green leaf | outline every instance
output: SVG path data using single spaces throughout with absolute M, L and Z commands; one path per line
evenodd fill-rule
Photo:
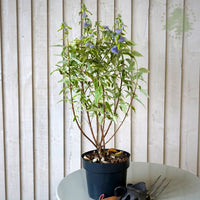
M 77 118 L 78 117 L 74 116 L 73 121 L 76 121 Z
M 134 66 L 135 65 L 135 61 L 128 58 L 125 60 L 128 62 L 129 66 Z
M 64 78 L 58 81 L 58 82 L 63 83 L 67 83 L 69 81 L 68 77 L 64 77 Z
M 105 104 L 106 110 L 108 110 L 111 114 L 112 112 L 111 107 L 109 103 L 107 102 L 105 102 Z
M 136 110 L 134 106 L 132 105 L 130 106 L 132 110 L 136 113 Z
M 134 63 L 135 65 L 134 61 L 130 66 L 125 69 L 128 71 L 134 71 L 135 70 Z
M 51 75 L 57 71 L 59 71 L 59 69 L 56 69 L 52 71 L 51 70 L 50 75 Z
M 143 73 L 141 71 L 137 71 L 139 72 L 135 73 L 133 78 L 135 79 L 139 79 L 142 75 Z
M 149 96 L 146 90 L 142 89 L 140 85 L 139 87 L 138 87 L 141 92 L 148 98 L 149 98 Z
M 93 78 L 92 74 L 87 71 L 84 71 L 84 74 L 88 76 L 92 81 L 93 79 Z
M 148 69 L 144 68 L 139 68 L 139 71 L 143 73 L 149 73 L 150 71 Z
M 95 90 L 97 90 L 98 86 L 98 80 L 95 76 L 94 83 Z
M 97 105 L 99 101 L 102 97 L 102 87 L 101 84 L 95 92 L 95 102 Z
M 59 95 L 63 93 L 67 93 L 66 92 L 68 88 L 67 87 L 63 87 L 63 88 L 59 93 Z
M 135 49 L 132 53 L 133 55 L 139 57 L 143 57 L 143 55 L 137 51 Z
M 117 116 L 113 115 L 112 118 L 115 123 L 116 125 L 117 123 Z
M 62 47 L 63 49 L 64 45 L 58 44 L 56 45 L 52 45 L 52 47 Z
M 130 40 L 127 40 L 126 43 L 128 46 L 136 46 L 136 43 Z
M 102 125 L 104 120 L 104 116 L 102 115 L 99 116 L 99 121 L 100 125 Z
M 144 103 L 138 98 L 136 96 L 135 99 L 144 107 L 145 107 Z
M 71 59 L 76 62 L 80 65 L 83 63 L 79 61 L 79 60 L 72 56 Z
M 120 104 L 120 108 L 123 113 L 126 113 L 127 111 L 127 106 L 126 102 L 122 102 L 121 100 Z

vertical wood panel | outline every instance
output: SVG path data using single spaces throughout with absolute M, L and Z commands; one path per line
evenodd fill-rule
M 160 0 L 151 0 L 150 21 L 150 65 L 149 88 L 150 97 L 149 112 L 149 153 L 149 162 L 156 162 L 163 163 L 163 154 L 164 122 L 164 111 L 165 77 L 165 31 L 161 22 L 161 17 L 166 10 L 166 1 Z M 165 22 L 165 16 L 164 19 Z
M 49 95 L 50 117 L 49 121 L 50 125 L 50 159 L 49 157 L 50 163 L 50 199 L 56 199 L 55 193 L 55 189 L 60 181 L 64 175 L 64 145 L 63 141 L 64 137 L 63 136 L 64 131 L 63 126 L 64 121 L 63 120 L 63 115 L 64 111 L 62 102 L 58 103 L 61 98 L 59 95 L 59 91 L 62 89 L 62 85 L 57 82 L 62 78 L 58 73 L 54 73 L 50 78 L 49 87 Z M 52 46 L 56 44 L 61 43 L 62 33 L 56 31 L 58 30 L 63 19 L 62 6 L 62 0 L 56 1 L 51 0 L 49 3 L 49 13 L 48 17 L 49 21 L 49 60 L 50 72 L 54 70 L 54 65 L 59 61 L 60 57 L 55 57 L 60 53 L 60 49 Z
M 130 112 L 129 112 L 127 117 L 122 126 L 119 130 L 116 136 L 116 146 L 118 149 L 122 149 L 127 151 L 130 152 L 131 150 L 130 143 L 131 145 L 131 116 Z M 124 24 L 128 26 L 125 28 L 127 32 L 126 37 L 129 39 L 131 39 L 131 23 L 132 21 L 130 15 L 131 17 L 131 0 L 123 0 L 125 1 L 116 0 L 115 3 L 116 1 L 115 12 L 117 17 L 117 14 L 121 14 Z M 122 120 L 123 120 L 124 114 L 119 108 L 119 111 L 118 111 L 120 118 L 119 116 L 118 124 L 116 125 L 116 129 Z M 127 102 L 129 102 L 131 98 L 127 98 Z
M 132 16 L 133 20 L 133 25 L 132 29 L 133 33 L 133 41 L 136 42 L 137 46 L 135 47 L 137 51 L 142 52 L 140 53 L 144 56 L 138 59 L 138 63 L 139 67 L 149 67 L 148 64 L 148 27 L 149 5 L 149 1 L 145 1 L 135 0 L 133 4 L 133 12 Z M 135 102 L 134 105 L 136 109 L 136 113 L 132 113 L 132 145 L 133 153 L 132 151 L 133 160 L 136 161 L 147 161 L 147 111 L 148 113 L 147 101 L 146 97 L 142 94 L 138 94 L 139 99 L 141 99 L 145 106 L 146 107 L 143 106 L 139 103 Z M 140 83 L 143 88 L 147 89 L 148 86 L 147 75 L 143 77 L 145 78 L 146 84 L 144 83 Z
M 4 84 L 3 82 L 4 92 L 3 97 L 5 102 L 4 106 L 5 116 L 5 128 L 6 162 L 7 192 L 7 198 L 12 199 L 21 200 L 20 191 L 20 171 L 19 148 L 19 101 L 18 96 L 19 98 L 18 91 L 18 70 L 17 37 L 17 14 L 16 10 L 17 6 L 15 0 L 9 1 L 4 0 L 1 1 L 2 5 L 2 36 L 3 54 L 2 52 L 4 62 L 3 63 L 3 76 Z
M 97 9 L 97 1 L 99 0 L 83 0 L 83 2 L 86 6 L 88 10 L 93 14 L 88 16 L 90 17 L 90 18 L 93 24 L 94 25 L 97 20 L 97 14 L 98 16 Z M 85 137 L 82 137 L 82 152 L 85 152 L 89 150 L 93 150 L 95 147 L 89 142 L 88 141 Z M 91 133 L 90 128 L 89 130 L 89 126 L 86 120 L 87 120 L 87 118 L 86 113 L 83 113 L 82 118 L 83 116 L 82 121 L 82 127 L 86 134 L 87 133 Z M 96 124 L 95 117 L 92 122 L 93 127 L 93 131 L 94 131 L 96 137 L 97 128 L 96 130 Z M 90 138 L 92 138 L 92 134 L 90 134 Z
M 99 22 L 100 20 L 103 26 L 105 25 L 110 27 L 108 28 L 112 28 L 114 24 L 114 19 L 115 15 L 114 8 L 115 10 L 114 5 L 115 5 L 114 0 L 108 0 L 110 1 L 104 0 L 98 0 L 98 8 Z M 108 139 L 114 132 L 114 124 L 112 124 L 110 129 L 109 133 L 108 133 L 106 138 Z M 114 139 L 113 139 L 107 144 L 107 148 L 113 148 L 115 145 Z M 106 123 L 105 123 L 106 125 L 108 124 Z
M 31 28 L 30 23 L 31 25 L 31 1 L 19 0 L 18 3 L 18 10 L 19 16 L 18 20 L 19 36 L 18 35 L 19 43 L 19 64 L 20 86 L 20 108 L 21 140 L 21 160 L 22 166 L 21 170 L 22 188 L 22 195 L 21 199 L 34 199 L 34 188 L 33 183 L 34 185 L 33 162 L 33 121 L 32 108 L 33 110 L 32 103 L 33 105 L 32 98 L 32 44 L 31 40 L 32 40 Z
M 33 3 L 33 55 L 34 60 L 33 63 L 34 93 L 34 141 L 35 147 L 34 152 L 35 150 L 35 199 L 41 199 L 45 200 L 49 198 L 49 185 L 48 180 L 49 182 L 48 174 L 49 167 L 48 158 L 48 101 L 47 97 L 48 91 L 47 92 L 48 87 L 47 68 L 47 34 L 47 1 L 41 0 L 34 0 Z
M 200 49 L 198 44 L 200 44 L 200 24 L 199 20 L 198 20 L 200 16 L 199 9 L 197 6 L 199 1 L 195 0 L 191 1 L 186 1 L 185 6 L 185 12 L 188 13 L 188 16 L 191 17 L 189 22 L 191 22 L 193 27 L 191 31 L 191 35 L 187 35 L 185 29 L 184 40 L 184 50 L 183 55 L 184 59 L 183 68 L 183 83 L 182 118 L 182 137 L 181 146 L 182 144 L 181 151 L 182 149 L 181 158 L 181 167 L 194 173 L 197 173 L 197 161 L 198 139 L 198 126 L 199 120 L 198 122 L 199 90 L 199 74 L 198 72 L 200 63 L 200 59 L 199 55 L 200 53 Z M 193 20 L 192 11 L 194 13 L 197 20 Z M 186 23 L 187 18 L 186 18 L 184 23 Z
M 197 176 L 199 176 L 200 178 L 200 101 L 199 103 L 198 107 L 199 106 L 198 121 L 198 154 L 197 157 L 198 155 L 197 162 Z M 199 67 L 199 100 L 200 98 L 200 65 Z
M 65 152 L 66 157 L 65 162 L 65 166 L 66 174 L 70 173 L 71 172 L 80 168 L 81 164 L 81 157 L 80 159 L 81 153 L 81 137 L 80 132 L 76 125 L 73 121 L 73 115 L 70 104 L 66 104 L 65 111 L 65 144 L 66 154 Z M 81 36 L 81 32 L 80 28 L 78 24 L 81 18 L 78 14 L 80 10 L 81 6 L 81 2 L 80 0 L 76 0 L 70 1 L 65 0 L 64 3 L 64 20 L 68 25 L 72 27 L 72 29 L 69 34 L 69 40 L 73 40 L 76 37 L 80 38 L 79 37 Z
M 179 18 L 183 20 L 183 0 L 169 0 L 168 3 L 167 14 L 168 12 L 166 28 L 167 32 L 167 57 L 166 80 L 166 108 L 165 113 L 166 119 L 165 128 L 166 138 L 165 145 L 166 143 L 165 150 L 165 160 L 166 164 L 171 165 L 178 167 L 179 165 L 179 149 L 180 129 L 181 97 L 181 90 L 182 56 L 182 37 L 183 33 L 178 34 L 174 31 L 177 29 L 171 29 L 172 23 L 174 23 L 173 18 L 174 13 L 177 13 Z M 178 28 L 177 26 L 183 27 L 183 22 L 182 20 L 173 28 Z M 178 14 L 177 11 L 181 11 Z
M 0 199 L 6 199 L 5 182 L 6 182 L 5 177 L 5 159 L 4 144 L 5 138 L 4 134 L 3 115 L 3 75 L 2 68 L 3 70 L 2 52 L 2 26 L 1 28 L 2 23 L 1 18 L 1 13 L 0 15 Z M 2 14 L 1 5 L 1 1 L 0 4 L 0 11 Z

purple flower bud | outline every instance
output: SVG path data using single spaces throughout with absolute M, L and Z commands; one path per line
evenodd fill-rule
M 111 49 L 111 52 L 116 54 L 119 53 L 118 47 L 117 46 L 113 46 Z
M 86 36 L 81 36 L 80 39 L 82 39 Z
M 82 14 L 83 19 L 84 18 L 87 16 L 85 12 Z
M 103 28 L 108 30 L 109 31 L 110 30 L 108 26 L 103 26 Z
M 120 34 L 122 31 L 122 29 L 117 29 L 115 32 L 118 34 Z
M 94 45 L 88 42 L 84 44 L 86 45 L 84 46 L 89 46 L 91 48 L 95 47 L 94 46 Z
M 125 42 L 125 39 L 124 38 L 120 36 L 118 40 L 120 42 Z
M 91 25 L 88 23 L 83 23 L 83 27 L 87 28 L 88 27 Z

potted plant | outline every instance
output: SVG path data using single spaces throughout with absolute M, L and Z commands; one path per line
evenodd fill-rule
M 145 68 L 139 68 L 137 63 L 136 56 L 143 56 L 134 49 L 135 43 L 125 37 L 125 27 L 120 15 L 117 15 L 113 27 L 103 26 L 98 21 L 93 25 L 89 17 L 90 13 L 83 3 L 79 13 L 81 20 L 79 23 L 82 29 L 82 37 L 69 41 L 68 37 L 71 28 L 66 23 L 62 23 L 59 31 L 64 31 L 64 45 L 56 45 L 62 47 L 61 56 L 62 60 L 57 63 L 55 71 L 58 71 L 62 76 L 61 83 L 64 83 L 64 87 L 60 93 L 64 94 L 64 100 L 71 104 L 74 120 L 80 130 L 81 134 L 94 146 L 94 150 L 82 154 L 83 166 L 86 170 L 90 198 L 91 197 L 95 199 L 103 192 L 106 196 L 112 195 L 113 189 L 117 186 L 126 184 L 126 172 L 129 165 L 129 153 L 121 150 L 111 149 L 106 149 L 106 144 L 115 136 L 125 119 L 131 109 L 135 111 L 133 104 L 134 99 L 140 101 L 136 93 L 137 89 L 147 95 L 138 83 L 139 79 L 143 81 L 142 75 L 149 71 Z M 80 112 L 85 112 L 90 131 L 90 133 L 86 132 L 82 129 L 79 117 Z M 117 127 L 113 133 L 108 137 L 109 130 L 114 122 Z M 124 116 L 120 122 L 118 112 L 120 109 Z M 94 130 L 94 125 L 96 128 L 96 133 Z M 95 185 L 94 181 L 97 181 L 97 185 Z

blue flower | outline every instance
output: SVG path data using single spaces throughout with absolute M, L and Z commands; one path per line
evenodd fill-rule
M 120 36 L 118 40 L 120 42 L 125 42 L 125 39 L 124 38 Z
M 81 36 L 80 39 L 82 39 L 86 36 Z
M 119 23 L 118 18 L 117 20 L 116 18 L 115 23 Z
M 122 29 L 117 29 L 115 32 L 118 34 L 120 34 L 122 31 Z
M 94 45 L 88 42 L 84 44 L 86 45 L 84 46 L 89 46 L 91 48 L 95 47 L 94 46 Z
M 83 27 L 87 28 L 88 26 L 89 28 L 90 24 L 85 22 L 84 24 L 83 22 Z
M 117 46 L 114 46 L 111 48 L 111 52 L 117 54 L 119 51 Z
M 82 14 L 83 19 L 84 18 L 87 16 L 85 12 Z

